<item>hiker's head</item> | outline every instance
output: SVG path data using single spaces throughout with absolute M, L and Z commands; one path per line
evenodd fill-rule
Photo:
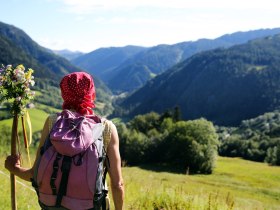
M 60 83 L 61 93 L 64 102 L 62 106 L 63 109 L 73 109 L 77 112 L 81 114 L 91 114 L 93 113 L 92 108 L 94 108 L 95 90 L 93 79 L 88 73 L 82 72 L 73 72 L 63 77 Z

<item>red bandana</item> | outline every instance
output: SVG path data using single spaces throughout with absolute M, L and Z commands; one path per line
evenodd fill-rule
M 84 115 L 93 114 L 93 112 L 92 108 L 94 108 L 95 90 L 93 79 L 90 75 L 84 72 L 75 72 L 65 76 L 61 81 L 60 84 L 62 98 L 63 98 L 64 102 L 62 106 L 63 109 L 73 109 L 77 112 Z

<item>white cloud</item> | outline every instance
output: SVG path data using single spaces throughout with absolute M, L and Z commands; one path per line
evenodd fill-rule
M 71 40 L 63 39 L 55 39 L 55 40 L 48 37 L 39 37 L 37 40 L 40 45 L 48 48 L 54 50 L 59 50 L 63 49 L 67 48 L 65 47 L 66 45 L 68 50 L 69 49 L 76 49 L 76 46 L 72 46 L 72 42 Z M 68 47 L 69 45 L 69 48 Z
M 53 35 L 53 39 L 41 39 L 40 43 L 53 49 L 60 49 L 67 48 L 71 50 L 79 50 L 88 52 L 99 47 L 114 46 L 123 46 L 129 44 L 148 46 L 152 46 L 162 43 L 170 44 L 183 41 L 196 40 L 200 38 L 215 38 L 226 33 L 232 33 L 238 31 L 244 31 L 262 28 L 271 28 L 279 26 L 279 14 L 276 0 L 257 0 L 253 1 L 237 0 L 149 0 L 55 0 L 44 0 L 59 3 L 59 11 L 63 11 L 62 17 L 67 17 L 68 23 L 57 29 L 57 33 Z M 67 33 L 66 38 L 62 38 L 64 33 Z M 76 27 L 74 32 L 72 26 Z
M 87 14 L 97 10 L 103 9 L 108 10 L 131 8 L 148 7 L 162 8 L 179 9 L 196 9 L 207 8 L 208 10 L 215 9 L 261 9 L 268 8 L 272 10 L 277 10 L 277 1 L 273 0 L 257 0 L 253 1 L 235 0 L 228 1 L 224 0 L 171 0 L 110 0 L 102 0 L 104 1 L 96 0 L 56 0 L 62 2 L 66 7 L 66 11 L 79 14 Z

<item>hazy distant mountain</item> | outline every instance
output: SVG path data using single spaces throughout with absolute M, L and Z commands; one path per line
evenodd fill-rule
M 109 77 L 113 70 L 117 67 L 123 62 L 132 56 L 147 48 L 136 46 L 126 46 L 124 47 L 116 47 L 102 48 L 95 50 L 91 52 L 78 57 L 77 58 L 72 60 L 71 62 L 81 68 L 86 70 L 102 79 L 102 80 L 107 81 Z
M 179 105 L 184 119 L 192 119 L 204 117 L 218 124 L 225 125 L 238 125 L 242 120 L 252 118 L 280 107 L 280 35 L 276 35 L 254 40 L 242 45 L 234 46 L 228 49 L 218 49 L 197 54 L 182 62 L 148 82 L 147 84 L 122 102 L 121 106 L 132 116 L 152 111 L 162 112 Z
M 70 61 L 80 56 L 84 55 L 84 53 L 79 51 L 72 51 L 65 49 L 63 50 L 52 50 L 54 53 L 63 57 Z
M 132 91 L 142 86 L 150 79 L 156 75 L 165 71 L 174 65 L 199 52 L 222 47 L 226 48 L 238 44 L 246 43 L 249 40 L 275 34 L 280 33 L 280 28 L 273 29 L 263 29 L 245 32 L 237 32 L 232 34 L 228 34 L 212 40 L 208 39 L 201 39 L 196 41 L 184 42 L 172 45 L 160 45 L 153 47 L 141 52 L 130 58 L 115 69 L 107 76 L 105 81 L 112 91 L 117 92 Z

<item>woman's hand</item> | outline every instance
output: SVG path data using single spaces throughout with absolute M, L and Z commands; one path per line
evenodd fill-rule
M 33 167 L 31 168 L 26 168 L 22 167 L 20 161 L 20 157 L 17 155 L 10 155 L 9 157 L 8 155 L 5 161 L 5 168 L 18 177 L 27 181 L 31 181 L 31 178 L 33 178 L 34 170 L 33 172 Z M 44 142 L 49 132 L 49 118 L 46 119 L 45 124 L 43 130 L 41 134 L 40 144 L 38 149 L 37 152 L 36 161 L 40 154 L 40 149 Z
M 8 155 L 5 161 L 5 168 L 11 172 L 9 173 L 11 173 L 27 181 L 31 181 L 31 179 L 33 175 L 33 168 L 27 169 L 21 167 L 20 157 L 17 155 L 10 155 L 9 157 Z
M 8 155 L 5 161 L 5 168 L 11 172 L 11 173 L 15 174 L 17 170 L 21 167 L 20 161 L 20 157 L 17 155 L 10 155 L 9 157 Z

